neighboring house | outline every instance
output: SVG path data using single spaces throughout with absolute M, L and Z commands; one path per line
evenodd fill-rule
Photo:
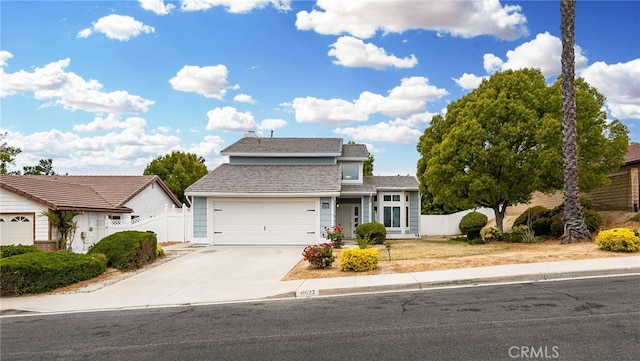
M 0 175 L 0 244 L 32 244 L 43 245 L 50 244 L 56 232 L 51 226 L 47 217 L 42 215 L 42 211 L 78 211 L 82 213 L 74 218 L 77 223 L 77 229 L 70 245 L 74 252 L 85 252 L 105 235 L 105 222 L 106 218 L 117 219 L 126 216 L 136 217 L 162 208 L 168 204 L 180 207 L 180 203 L 159 177 L 154 175 L 142 176 L 38 176 Z
M 629 144 L 629 150 L 625 157 L 625 162 L 617 172 L 613 173 L 608 176 L 612 183 L 607 186 L 590 193 L 584 193 L 580 195 L 591 200 L 593 209 L 600 211 L 621 211 L 636 212 L 640 211 L 640 143 Z M 507 208 L 507 215 L 512 215 L 517 216 L 532 206 L 539 205 L 549 208 L 553 208 L 563 203 L 563 192 L 559 191 L 549 195 L 538 192 L 533 193 L 532 203 L 527 204 L 520 204 Z
M 385 224 L 388 238 L 416 238 L 419 234 L 420 207 L 419 184 L 414 176 L 363 176 L 363 164 L 369 156 L 366 146 L 361 144 L 344 144 L 341 138 L 262 138 L 249 134 L 220 152 L 229 158 L 229 162 L 221 165 L 188 188 L 185 193 L 191 200 L 193 212 L 193 242 L 214 245 L 242 244 L 247 245 L 305 245 L 323 241 L 325 228 L 341 224 L 346 238 L 354 238 L 356 225 L 368 222 L 379 222 Z

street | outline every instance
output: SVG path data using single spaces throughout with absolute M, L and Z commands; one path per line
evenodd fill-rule
M 20 360 L 157 360 L 517 360 L 555 359 L 564 360 L 636 360 L 640 351 L 640 275 L 504 285 L 497 285 L 350 296 L 286 300 L 88 313 L 1 317 L 0 354 L 1 361 Z

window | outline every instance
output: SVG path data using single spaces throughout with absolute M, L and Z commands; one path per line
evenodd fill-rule
M 30 221 L 27 217 L 23 216 L 16 216 L 11 219 L 11 222 L 28 222 Z
M 355 181 L 361 180 L 360 179 L 360 168 L 358 163 L 342 163 L 342 180 Z
M 373 202 L 377 202 L 378 200 L 378 199 L 377 195 L 374 195 L 373 198 Z
M 387 227 L 393 227 L 397 228 L 400 227 L 400 207 L 391 207 L 385 206 L 383 210 L 383 214 L 384 218 L 383 222 L 386 228 Z
M 406 207 L 405 222 L 405 227 L 409 228 L 409 207 Z
M 375 206 L 373 208 L 373 222 L 378 222 L 378 208 L 379 207 Z
M 396 202 L 400 202 L 400 198 L 401 199 L 399 194 L 396 194 L 392 195 L 384 195 L 383 197 L 383 201 L 388 202 L 392 202 L 390 201 Z

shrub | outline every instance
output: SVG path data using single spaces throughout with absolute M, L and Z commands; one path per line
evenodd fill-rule
M 344 244 L 344 240 L 343 242 L 344 236 L 342 227 L 339 223 L 336 227 L 325 227 L 325 238 L 332 243 L 333 248 L 341 248 Z
M 355 231 L 358 238 L 363 238 L 368 237 L 373 243 L 378 244 L 382 244 L 386 239 L 387 232 L 386 229 L 382 223 L 372 222 L 364 223 L 357 226 Z
M 165 256 L 165 252 L 163 248 L 162 247 L 158 245 L 156 248 L 155 257 L 158 258 L 163 257 Z
M 502 232 L 496 227 L 492 226 L 488 227 L 485 227 L 481 229 L 480 234 L 481 237 L 484 242 L 490 242 L 497 241 L 501 240 L 502 236 Z
M 480 231 L 486 224 L 488 220 L 487 216 L 479 212 L 473 211 L 463 216 L 459 224 L 459 227 L 463 234 L 466 234 L 468 239 L 473 239 L 480 238 Z
M 322 244 L 317 244 L 308 246 L 304 249 L 302 254 L 305 260 L 309 262 L 312 266 L 323 269 L 331 267 L 331 266 L 335 259 L 331 243 L 324 243 Z
M 362 249 L 366 249 L 370 247 L 373 243 L 373 242 L 369 236 L 367 234 L 365 237 L 361 238 L 362 237 L 357 237 L 355 241 L 361 250 Z
M 586 226 L 589 231 L 593 233 L 597 231 L 603 223 L 603 218 L 600 213 L 594 210 L 585 208 L 583 211 L 583 218 Z M 562 222 L 562 218 L 564 214 L 563 210 L 561 210 L 551 218 L 550 234 L 555 237 L 560 237 L 564 232 L 564 227 Z
M 379 254 L 377 249 L 373 248 L 362 249 L 358 248 L 343 249 L 340 255 L 340 267 L 342 271 L 355 271 L 357 272 L 373 270 L 378 267 L 379 259 Z
M 41 252 L 35 245 L 4 245 L 0 247 L 0 258 L 4 258 L 31 252 Z
M 551 224 L 552 210 L 546 208 L 542 206 L 535 206 L 528 209 L 515 219 L 513 226 L 530 226 L 531 230 L 537 235 L 542 236 L 551 234 Z
M 0 259 L 0 291 L 2 296 L 15 296 L 27 293 L 34 294 L 49 291 L 53 289 L 96 277 L 104 272 L 106 268 L 106 260 L 104 256 L 77 254 L 66 252 L 30 252 Z
M 123 231 L 111 235 L 104 238 L 94 245 L 89 251 L 90 254 L 103 253 L 107 258 L 107 265 L 124 271 L 137 269 L 154 260 L 156 256 L 157 242 L 157 238 L 153 232 L 130 231 Z
M 626 228 L 615 228 L 601 231 L 596 237 L 596 243 L 599 248 L 606 251 L 631 252 L 640 249 L 640 239 L 634 230 Z
M 636 213 L 631 219 L 630 217 L 630 221 L 640 221 L 640 212 L 638 213 Z

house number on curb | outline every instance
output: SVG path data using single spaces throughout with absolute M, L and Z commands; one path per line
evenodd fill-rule
M 313 290 L 302 290 L 296 291 L 296 297 L 299 298 L 306 298 L 310 297 L 319 296 L 319 290 L 315 289 L 311 289 Z

